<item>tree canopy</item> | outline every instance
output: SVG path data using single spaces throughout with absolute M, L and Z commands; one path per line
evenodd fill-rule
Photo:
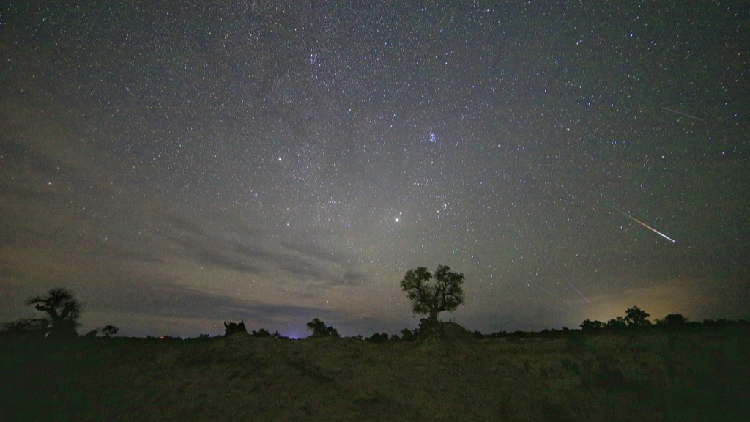
M 312 331 L 312 337 L 339 337 L 339 333 L 334 327 L 330 326 L 326 326 L 324 322 L 317 318 L 314 318 L 313 320 L 307 323 L 308 330 Z
M 663 326 L 676 327 L 680 327 L 686 325 L 689 321 L 681 314 L 667 314 L 663 319 L 657 320 L 657 325 Z
M 636 306 L 631 307 L 626 310 L 626 315 L 624 319 L 628 326 L 640 327 L 647 326 L 651 325 L 651 322 L 648 320 L 649 314 L 643 310 Z
M 429 283 L 433 276 L 425 267 L 420 267 L 407 271 L 401 283 L 401 288 L 406 292 L 408 297 L 412 302 L 412 309 L 415 314 L 427 315 L 430 322 L 436 322 L 439 313 L 445 311 L 451 312 L 463 303 L 464 297 L 462 286 L 464 279 L 464 274 L 450 271 L 450 267 L 443 265 L 439 265 L 434 275 L 435 283 Z
M 49 329 L 49 335 L 53 337 L 60 337 L 77 336 L 76 329 L 79 325 L 78 320 L 80 316 L 82 308 L 80 304 L 67 289 L 59 287 L 51 289 L 45 296 L 38 295 L 30 298 L 26 301 L 26 305 L 34 305 L 35 309 L 46 313 L 52 323 Z

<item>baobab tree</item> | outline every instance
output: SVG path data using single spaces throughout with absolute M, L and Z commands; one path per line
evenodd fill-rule
M 38 295 L 30 298 L 26 301 L 26 305 L 34 305 L 35 309 L 46 313 L 51 324 L 48 331 L 50 337 L 77 337 L 76 328 L 79 324 L 78 321 L 82 309 L 80 304 L 67 289 L 59 287 L 51 289 L 45 296 Z

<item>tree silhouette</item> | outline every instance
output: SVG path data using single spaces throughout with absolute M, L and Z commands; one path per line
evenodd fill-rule
M 668 314 L 662 319 L 656 321 L 657 325 L 661 326 L 674 327 L 680 327 L 686 325 L 688 321 L 682 314 Z
M 34 305 L 37 310 L 46 313 L 51 323 L 49 330 L 49 336 L 54 338 L 65 337 L 73 337 L 77 336 L 76 327 L 80 325 L 78 321 L 81 311 L 81 305 L 67 289 L 59 287 L 49 290 L 46 296 L 38 295 L 28 299 L 26 305 Z
M 401 288 L 406 292 L 408 297 L 412 302 L 412 309 L 415 314 L 427 315 L 429 324 L 436 324 L 439 313 L 445 311 L 453 311 L 462 303 L 464 298 L 463 291 L 461 286 L 464 280 L 464 274 L 451 272 L 449 266 L 439 265 L 434 275 L 435 281 L 432 285 L 429 281 L 434 276 L 424 267 L 420 267 L 407 271 L 401 283 Z
M 418 330 L 413 331 L 406 328 L 405 328 L 401 330 L 401 338 L 405 341 L 412 341 L 417 339 L 418 337 Z
M 606 324 L 601 321 L 596 320 L 592 321 L 586 318 L 580 326 L 583 331 L 589 331 L 603 328 Z
M 107 325 L 101 329 L 102 334 L 106 337 L 109 337 L 118 333 L 119 332 L 119 328 L 111 325 Z
M 611 329 L 618 330 L 623 329 L 627 327 L 627 323 L 625 319 L 619 316 L 615 318 L 617 319 L 610 319 L 605 325 L 606 327 Z
M 628 327 L 639 327 L 650 326 L 651 322 L 647 318 L 651 315 L 636 306 L 634 306 L 626 310 L 626 315 L 624 319 Z
M 312 337 L 339 337 L 339 333 L 334 327 L 330 326 L 326 326 L 325 323 L 317 318 L 316 318 L 306 324 L 308 329 L 312 332 Z
M 247 330 L 243 319 L 240 323 L 230 322 L 224 322 L 225 332 L 225 337 L 229 336 L 234 334 L 243 333 L 247 334 Z

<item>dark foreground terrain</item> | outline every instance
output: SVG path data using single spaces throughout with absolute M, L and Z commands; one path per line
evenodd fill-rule
M 139 421 L 538 421 L 750 421 L 750 334 L 745 327 L 674 332 L 652 331 L 643 333 L 587 335 L 571 332 L 559 338 L 484 339 L 458 338 L 417 342 L 394 341 L 371 343 L 353 339 L 319 339 L 293 340 L 236 335 L 225 338 L 177 340 L 101 338 L 59 343 L 0 340 L 0 420 L 7 421 Z

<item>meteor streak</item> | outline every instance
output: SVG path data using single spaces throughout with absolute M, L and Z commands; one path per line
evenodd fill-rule
M 706 121 L 705 119 L 698 117 L 682 112 L 670 108 L 664 107 L 661 108 L 665 110 L 667 110 L 666 111 L 680 115 L 697 120 L 698 120 L 705 123 Z
M 631 219 L 646 228 L 666 239 L 672 242 L 672 243 L 676 243 L 676 240 L 671 238 L 665 234 L 657 230 L 643 222 L 618 209 L 614 208 L 618 211 L 627 217 Z

